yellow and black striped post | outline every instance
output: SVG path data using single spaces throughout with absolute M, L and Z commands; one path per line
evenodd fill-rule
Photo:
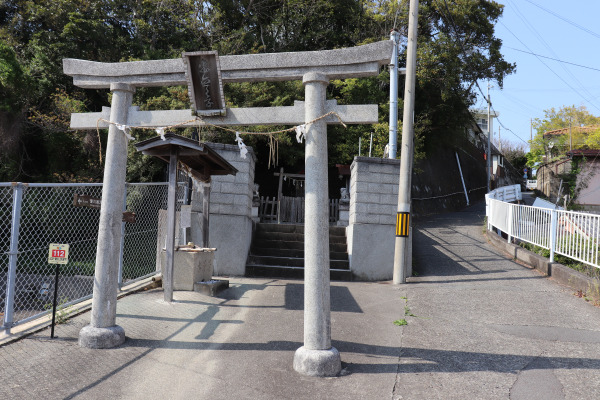
M 396 234 L 395 232 L 396 237 L 409 237 L 409 232 L 410 212 L 397 212 L 396 223 Z

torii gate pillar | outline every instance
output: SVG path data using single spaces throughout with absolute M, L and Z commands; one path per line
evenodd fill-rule
M 79 339 L 80 346 L 91 348 L 110 348 L 122 344 L 125 340 L 125 333 L 123 328 L 116 324 L 116 310 L 118 283 L 119 250 L 117 246 L 121 242 L 122 202 L 125 188 L 127 155 L 127 137 L 112 123 L 109 128 L 103 183 L 103 191 L 101 203 L 95 274 L 90 325 L 85 326 L 80 332 Z M 109 86 L 113 94 L 112 99 L 110 121 L 121 124 L 127 124 L 129 109 L 131 105 L 135 88 L 130 85 L 121 83 L 113 83 Z
M 305 256 L 304 299 L 304 345 L 296 351 L 293 364 L 294 369 L 302 374 L 314 376 L 336 376 L 341 370 L 341 360 L 339 352 L 331 344 L 330 302 L 328 189 L 327 150 L 327 126 L 326 121 L 320 120 L 307 126 L 305 154 L 305 236 L 304 252 Z M 304 75 L 303 80 L 305 87 L 305 122 L 312 121 L 325 113 L 326 89 L 328 82 L 327 76 L 321 73 L 311 72 Z

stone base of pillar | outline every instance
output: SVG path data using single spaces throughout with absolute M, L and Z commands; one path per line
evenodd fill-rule
M 293 363 L 293 369 L 304 375 L 322 377 L 328 377 L 337 376 L 341 371 L 341 360 L 340 355 L 337 349 L 333 347 L 327 350 L 310 350 L 302 346 L 296 350 Z
M 99 328 L 88 325 L 81 329 L 79 336 L 79 346 L 88 348 L 97 349 L 112 348 L 120 345 L 125 342 L 125 331 L 121 326 L 117 325 L 109 327 Z

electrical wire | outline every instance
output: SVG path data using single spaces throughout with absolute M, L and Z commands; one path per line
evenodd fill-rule
M 568 64 L 579 67 L 597 71 L 600 71 L 600 68 L 596 68 L 579 64 L 566 61 L 551 57 L 545 56 L 528 51 L 523 50 L 508 46 L 503 46 L 506 48 L 516 51 L 544 58 L 563 63 Z
M 458 34 L 458 30 L 450 12 L 447 1 L 443 0 L 446 9 L 448 22 L 452 25 L 453 30 Z M 503 128 L 511 133 L 520 140 L 529 146 L 529 143 L 524 140 L 515 133 L 510 129 L 505 126 L 500 120 L 497 115 L 496 119 L 502 128 Z M 493 110 L 492 104 L 489 98 L 485 95 L 478 82 L 475 80 L 475 84 L 479 91 L 483 96 L 485 100 L 489 105 L 492 110 Z M 464 54 L 467 54 L 466 49 L 461 41 L 457 40 L 457 42 L 460 46 Z M 494 114 L 499 115 L 498 114 L 494 109 Z
M 576 93 L 585 100 L 585 101 L 599 110 L 600 108 L 591 102 L 584 96 L 578 91 L 562 77 L 546 64 L 541 58 L 536 56 L 541 63 L 548 68 L 551 72 Z M 529 47 L 516 35 L 501 21 L 498 22 L 510 33 L 524 46 L 533 53 Z
M 511 95 L 507 93 L 503 90 L 499 91 L 499 93 L 505 97 L 510 101 L 518 105 L 521 109 L 523 108 L 527 109 L 528 113 L 524 113 L 520 111 L 522 114 L 526 114 L 528 116 L 532 113 L 536 113 L 539 111 L 537 107 L 533 105 L 527 103 L 519 99 L 515 96 Z
M 541 44 L 556 58 L 558 58 L 557 54 L 553 50 L 543 37 L 535 28 L 532 24 L 519 9 L 516 4 L 513 0 L 508 0 L 518 17 L 522 20 L 525 25 L 538 39 Z M 566 66 L 561 64 L 562 69 L 570 76 L 573 81 L 577 83 L 580 87 L 583 86 L 579 80 Z M 587 89 L 583 88 L 582 90 L 588 98 L 593 97 L 593 95 Z M 591 101 L 586 99 L 587 102 L 600 110 L 600 108 L 596 107 Z
M 580 25 L 575 22 L 568 19 L 548 9 L 547 9 L 540 5 L 530 0 L 524 0 L 526 1 L 533 5 L 554 16 L 564 21 L 593 36 L 597 38 L 600 38 L 600 34 L 599 34 L 588 29 Z
M 529 143 L 523 139 L 510 129 L 505 126 L 501 121 L 498 116 L 495 117 L 500 126 L 505 130 L 510 132 L 511 133 L 521 141 L 526 144 L 529 145 Z M 497 115 L 497 112 L 496 112 L 490 104 L 491 109 L 493 110 L 495 115 Z

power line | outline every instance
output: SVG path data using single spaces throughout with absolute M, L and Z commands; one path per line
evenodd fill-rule
M 493 108 L 491 100 L 485 95 L 476 79 L 475 84 L 479 91 L 482 95 L 487 103 L 489 103 L 490 108 L 494 111 L 495 117 L 500 125 L 506 130 L 510 132 L 520 140 L 526 144 L 530 144 L 525 141 L 510 129 L 505 126 L 500 120 L 497 112 Z M 458 37 L 458 30 L 450 12 L 448 5 L 446 0 L 443 0 L 446 9 L 447 17 L 448 22 L 451 24 L 453 29 Z M 467 54 L 466 50 L 462 42 L 457 39 L 456 41 L 460 46 L 464 54 Z
M 564 83 L 588 103 L 596 108 L 600 110 L 597 106 L 590 101 L 578 91 L 571 85 L 562 77 L 546 64 L 540 57 L 536 56 L 541 63 L 545 66 L 556 76 Z M 499 21 L 501 25 L 505 27 L 506 30 L 510 33 L 524 46 L 533 53 L 529 47 L 516 35 L 501 21 Z
M 537 57 L 540 57 L 567 64 L 568 64 L 579 67 L 597 71 L 600 71 L 600 69 L 579 64 L 566 61 L 551 57 L 545 56 L 528 51 L 522 50 L 508 46 L 503 46 L 506 48 L 516 51 L 524 53 L 533 55 Z
M 520 140 L 529 146 L 529 143 L 525 141 L 510 129 L 505 126 L 500 120 L 497 112 L 493 108 L 491 100 L 485 95 L 476 79 L 475 84 L 481 94 L 494 112 L 495 117 L 501 127 L 510 132 Z M 448 5 L 446 0 L 443 0 L 446 9 L 447 17 L 448 22 L 451 24 L 453 29 L 458 37 L 458 30 L 450 12 Z M 456 41 L 460 46 L 464 54 L 467 54 L 466 49 L 461 41 L 457 39 Z
M 523 139 L 510 129 L 505 126 L 501 121 L 498 116 L 498 114 L 493 108 L 493 106 L 491 106 L 491 102 L 490 101 L 490 105 L 496 116 L 497 117 L 495 117 L 499 124 L 503 129 L 508 131 L 524 143 L 528 145 L 529 145 L 529 143 Z
M 526 114 L 528 115 L 539 112 L 539 111 L 538 107 L 527 103 L 523 101 L 512 95 L 508 94 L 505 90 L 502 90 L 498 93 L 504 96 L 510 101 L 514 103 L 518 106 L 522 108 L 526 108 L 528 113 Z
M 540 5 L 530 0 L 525 0 L 528 2 L 533 5 L 554 16 L 568 23 L 589 34 L 598 38 L 600 38 L 600 34 L 599 34 L 588 29 L 580 25 L 575 22 L 568 19 L 548 9 L 547 9 Z
M 546 41 L 542 35 L 537 31 L 533 25 L 525 16 L 519 9 L 516 4 L 512 0 L 508 0 L 511 4 L 518 17 L 522 20 L 525 25 L 538 39 L 551 54 L 556 58 L 558 58 L 558 56 Z M 579 80 L 565 65 L 561 65 L 564 71 L 570 76 L 572 80 L 576 82 L 580 87 L 583 86 Z M 594 96 L 585 88 L 581 90 L 589 98 Z M 590 104 L 591 104 L 591 100 L 587 100 Z

